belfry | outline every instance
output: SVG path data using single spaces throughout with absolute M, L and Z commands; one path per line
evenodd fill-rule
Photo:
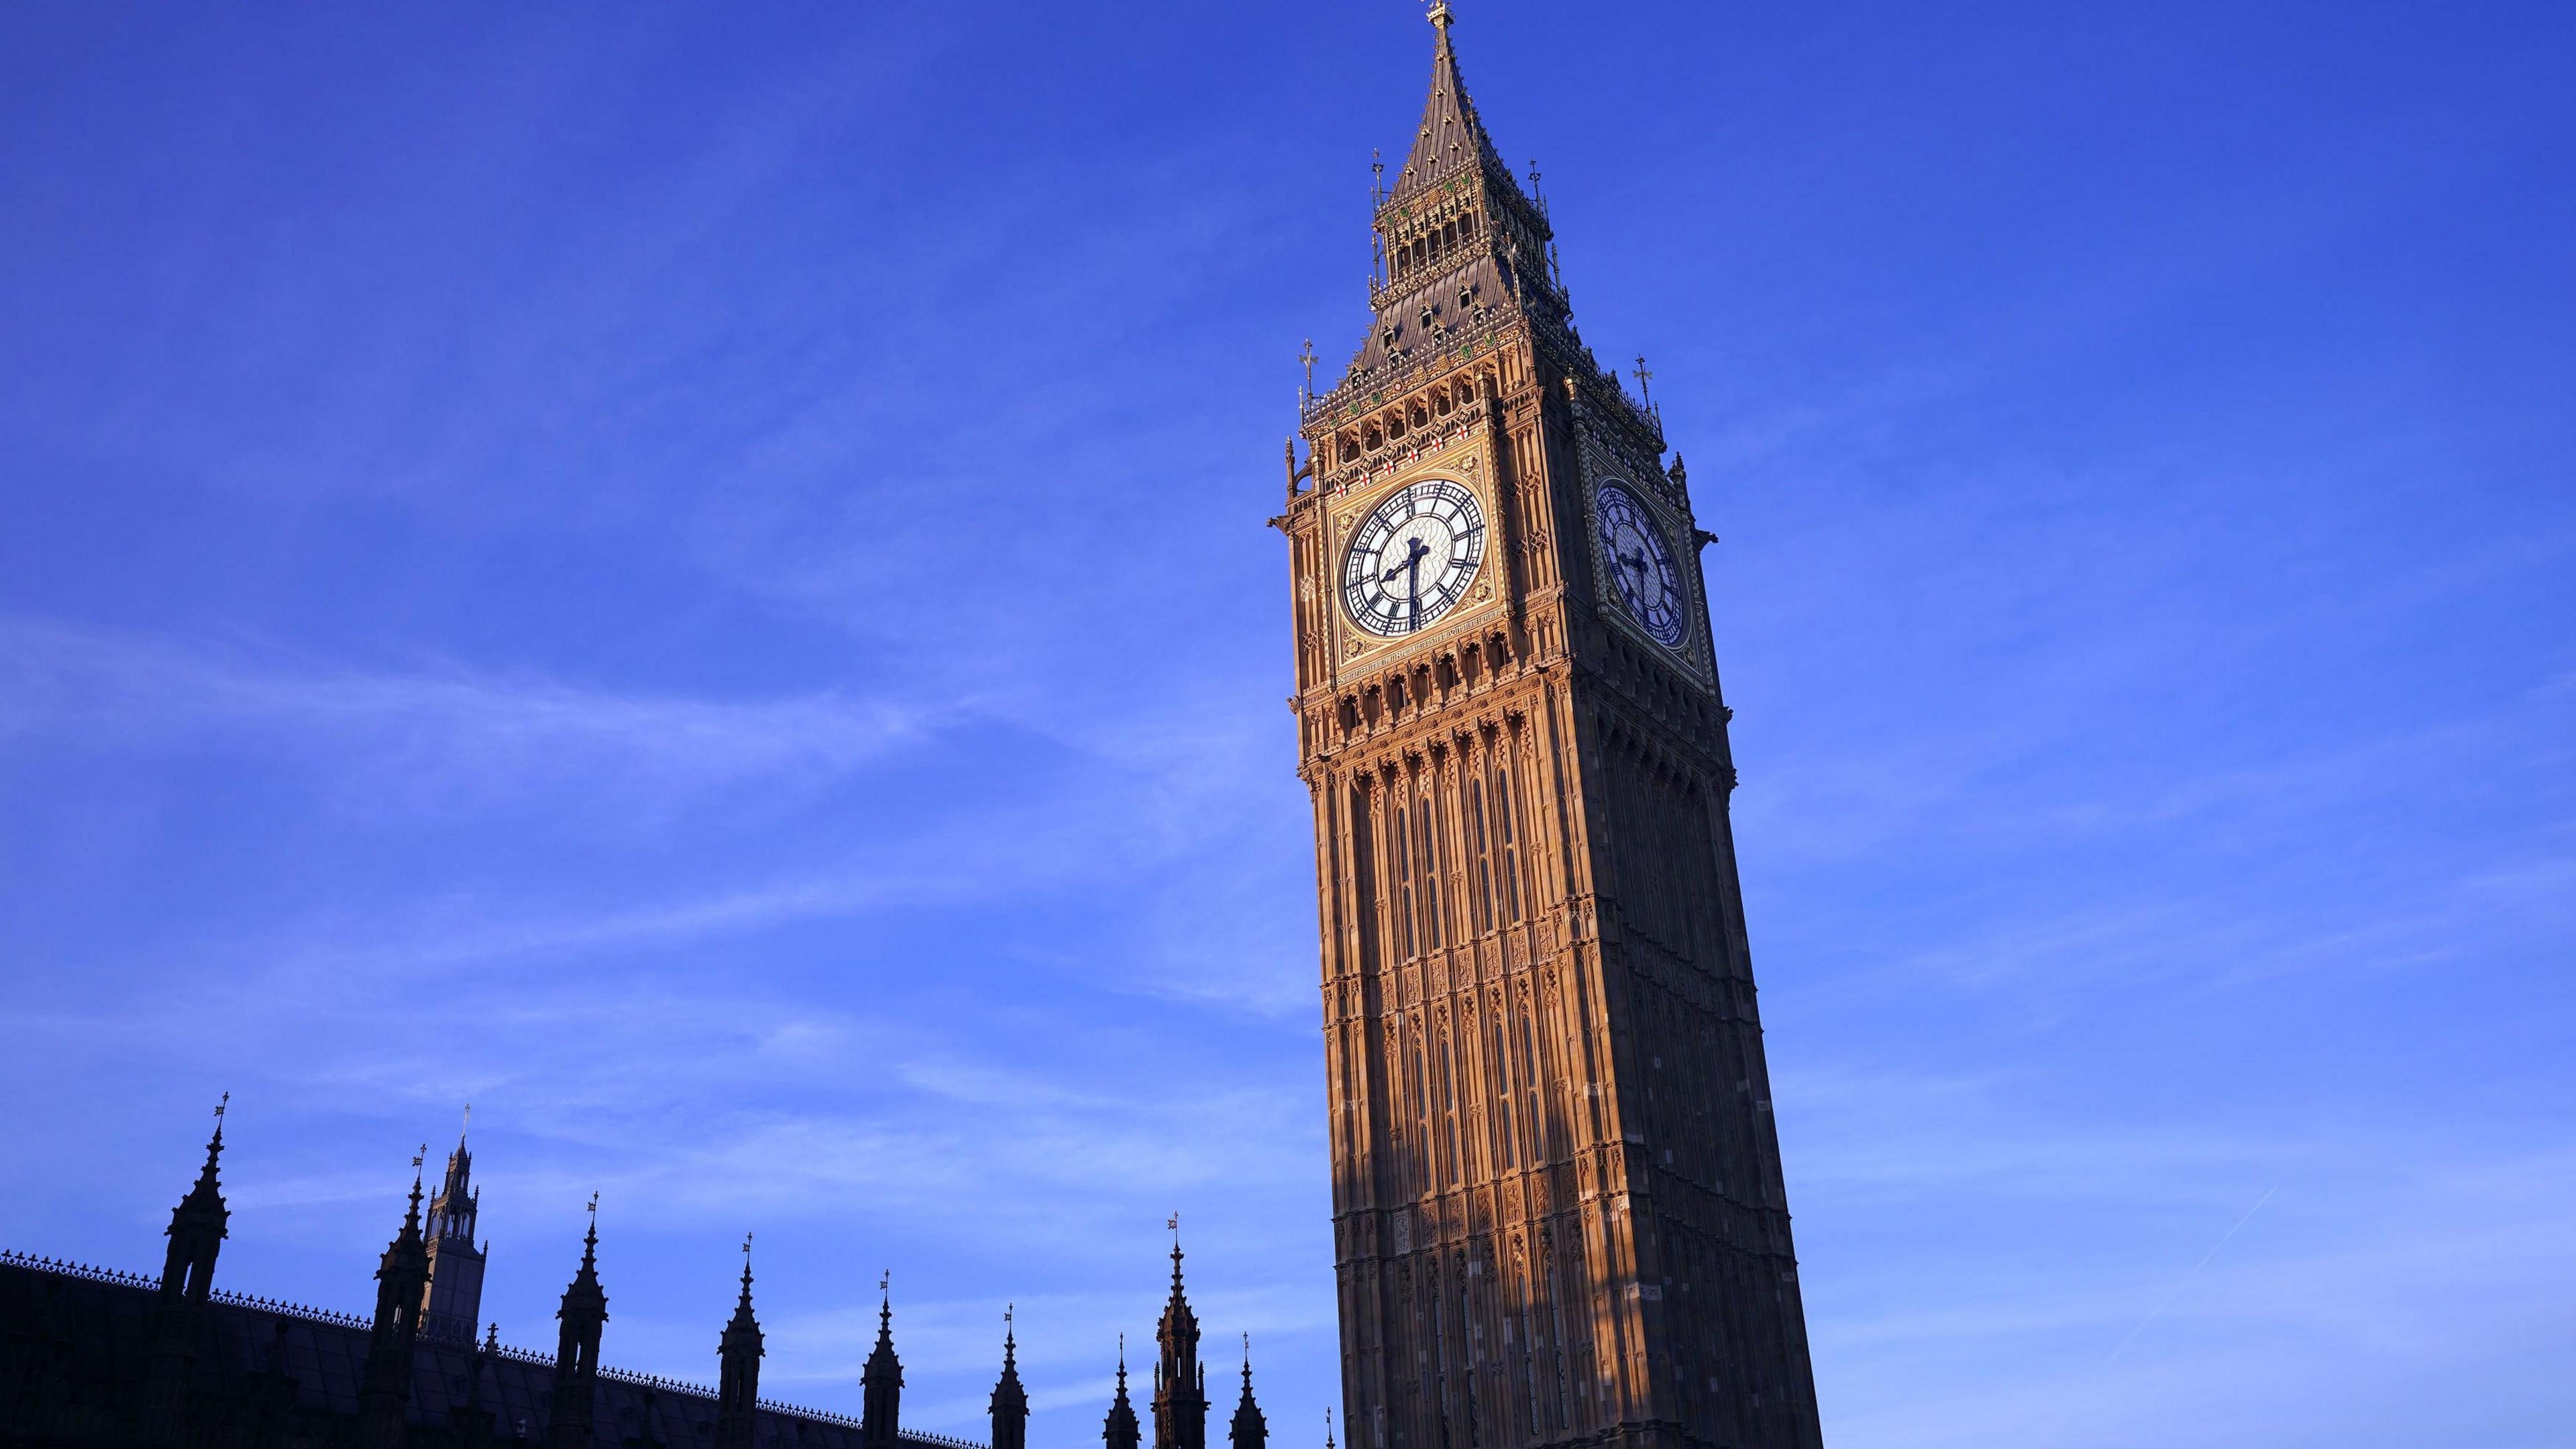
M 1374 194 L 1373 322 L 1339 383 L 1304 400 L 1279 527 L 1289 540 L 1300 764 L 1314 810 L 1344 1401 L 1349 1449 L 1517 1449 L 1550 1445 L 1812 1447 L 1821 1437 L 1728 813 L 1735 776 L 1711 638 L 1699 530 L 1679 455 L 1668 462 L 1661 413 L 1601 365 L 1575 330 L 1545 203 L 1503 164 L 1462 80 L 1447 4 L 1436 4 L 1430 93 L 1401 170 Z

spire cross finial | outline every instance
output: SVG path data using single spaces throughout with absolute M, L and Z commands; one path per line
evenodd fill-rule
M 1303 396 L 1306 400 L 1311 401 L 1313 391 L 1312 387 L 1313 371 L 1318 358 L 1313 349 L 1311 338 L 1307 338 L 1302 344 L 1300 357 L 1304 370 Z
M 228 1108 L 229 1092 L 225 1091 L 220 1095 L 218 1107 L 214 1111 L 218 1133 Z
M 1373 207 L 1382 205 L 1384 201 L 1383 173 L 1385 169 L 1381 152 L 1373 147 L 1372 156 L 1373 190 L 1372 189 Z
M 1645 359 L 1641 353 L 1636 358 L 1636 369 L 1634 374 L 1640 385 L 1640 401 L 1651 404 L 1648 386 L 1653 375 L 1647 368 Z

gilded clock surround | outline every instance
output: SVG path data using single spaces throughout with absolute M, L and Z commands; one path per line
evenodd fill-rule
M 1573 327 L 1544 203 L 1502 164 L 1460 80 L 1446 9 L 1438 6 L 1431 94 L 1407 161 L 1377 199 L 1371 328 L 1338 384 L 1306 401 L 1289 455 L 1286 505 L 1300 765 L 1314 813 L 1346 1444 L 1352 1449 L 1814 1447 L 1821 1439 L 1727 805 L 1735 784 L 1687 474 L 1666 448 L 1661 415 L 1598 364 Z M 1488 532 L 1480 574 L 1452 613 L 1414 634 L 1382 639 L 1351 625 L 1338 588 L 1352 528 L 1389 491 L 1429 476 L 1461 481 L 1482 503 Z M 1659 644 L 1613 598 L 1591 505 L 1600 480 L 1622 479 L 1662 529 L 1685 600 L 1683 637 Z

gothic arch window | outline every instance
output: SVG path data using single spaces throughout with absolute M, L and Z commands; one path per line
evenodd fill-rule
M 1486 796 L 1481 778 L 1470 777 L 1468 785 L 1469 846 L 1471 861 L 1470 886 L 1475 929 L 1480 934 L 1492 928 L 1494 912 L 1490 843 L 1486 817 Z
M 1416 815 L 1421 851 L 1422 897 L 1425 910 L 1423 942 L 1426 950 L 1439 948 L 1444 942 L 1444 915 L 1442 905 L 1441 883 L 1446 874 L 1445 841 L 1447 830 L 1446 812 L 1435 781 L 1426 778 L 1424 799 Z
M 1519 866 L 1519 845 L 1514 820 L 1511 764 L 1506 760 L 1498 763 L 1494 776 L 1493 808 L 1496 838 L 1498 843 L 1497 865 L 1504 921 L 1516 924 L 1523 919 L 1522 891 Z
M 1429 1067 L 1422 1066 L 1422 1031 L 1415 1029 L 1404 1034 L 1404 1051 L 1412 1071 L 1412 1087 L 1414 1091 L 1414 1117 L 1422 1128 L 1414 1134 L 1414 1163 L 1420 1166 L 1413 1180 L 1418 1189 L 1429 1189 L 1438 1167 L 1432 1157 L 1432 1124 L 1437 1118 L 1437 1107 L 1432 1102 L 1432 1080 Z
M 1433 408 L 1436 415 L 1446 417 L 1452 410 L 1451 394 L 1445 389 L 1437 389 L 1432 395 Z
M 1462 1146 L 1459 1128 L 1455 1085 L 1458 1062 L 1455 1034 L 1444 1025 L 1440 1037 L 1437 1071 L 1441 1114 L 1444 1120 L 1446 1149 L 1445 1174 L 1447 1182 L 1454 1185 L 1460 1181 L 1462 1172 Z
M 1374 450 L 1382 445 L 1383 439 L 1378 427 L 1373 423 L 1363 431 L 1364 447 L 1370 450 Z
M 1488 1032 L 1492 1056 L 1492 1075 L 1498 1090 L 1496 1095 L 1497 1109 L 1494 1124 L 1497 1153 L 1501 1165 L 1514 1168 L 1519 1164 L 1518 1137 L 1515 1125 L 1513 1086 L 1507 1061 L 1503 1020 L 1500 1010 L 1489 1013 Z
M 1550 1146 L 1546 1139 L 1546 1124 L 1542 1106 L 1541 1072 L 1543 1059 L 1539 1050 L 1533 1015 L 1527 1003 L 1522 1002 L 1517 1012 L 1521 1052 L 1521 1061 L 1531 1157 L 1534 1163 L 1550 1160 Z
M 1396 869 L 1398 900 L 1395 914 L 1399 922 L 1398 954 L 1400 959 L 1410 959 L 1416 955 L 1415 936 L 1415 905 L 1412 852 L 1408 839 L 1408 821 L 1406 808 L 1399 804 L 1393 813 L 1392 840 Z

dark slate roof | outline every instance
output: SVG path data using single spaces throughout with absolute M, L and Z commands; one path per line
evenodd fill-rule
M 22 1375 L 43 1375 L 52 1392 L 112 1417 L 139 1401 L 153 1345 L 156 1284 L 141 1276 L 0 1254 L 0 1361 Z M 275 1344 L 282 1344 L 284 1373 L 295 1381 L 296 1406 L 304 1414 L 355 1417 L 369 1333 L 365 1320 L 304 1307 L 274 1304 L 220 1292 L 208 1310 L 195 1357 L 192 1398 L 204 1404 L 247 1405 Z M 595 1442 L 604 1449 L 642 1443 L 678 1449 L 712 1449 L 716 1407 L 711 1388 L 603 1369 L 594 1410 Z M 485 1367 L 480 1402 L 493 1415 L 495 1440 L 544 1439 L 553 1385 L 551 1359 L 505 1346 Z M 424 1342 L 416 1349 L 410 1416 L 413 1423 L 444 1428 L 466 1401 L 474 1354 L 469 1344 Z M 756 1441 L 766 1449 L 859 1449 L 861 1433 L 857 1419 L 763 1403 Z M 983 1449 L 972 1441 L 907 1431 L 900 1437 L 914 1449 Z

